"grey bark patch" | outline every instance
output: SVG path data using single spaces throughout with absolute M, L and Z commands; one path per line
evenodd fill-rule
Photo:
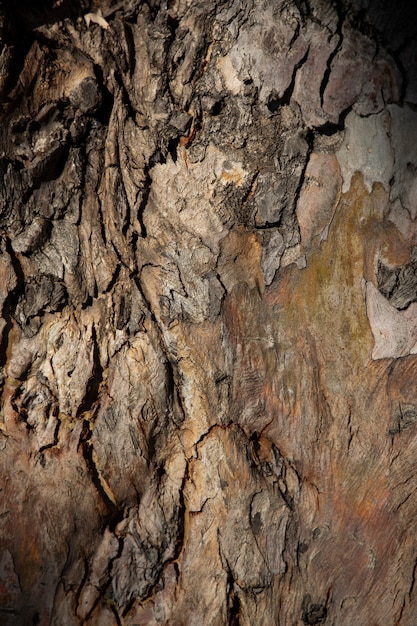
M 51 313 L 59 311 L 64 307 L 67 302 L 68 297 L 66 288 L 64 283 L 54 276 L 49 274 L 44 274 L 39 277 L 31 277 L 26 280 L 25 291 L 20 297 L 15 312 L 15 317 L 25 331 L 29 336 L 37 331 L 40 324 L 39 317 L 46 313 Z
M 101 103 L 101 93 L 100 93 L 97 81 L 94 77 L 90 76 L 82 80 L 71 92 L 69 96 L 70 102 L 84 114 L 90 114 L 96 111 L 99 107 Z
M 409 264 L 399 268 L 390 269 L 380 259 L 378 263 L 377 276 L 378 287 L 380 291 L 397 310 L 404 310 L 413 302 L 417 301 L 417 261 L 416 254 L 417 250 L 415 249 L 412 259 Z

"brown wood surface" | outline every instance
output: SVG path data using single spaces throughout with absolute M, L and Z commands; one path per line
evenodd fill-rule
M 411 3 L 356 0 L 215 0 L 32 2 L 0 2 L 0 382 L 0 624 L 7 626 L 305 626 L 415 626 L 417 622 L 416 444 L 417 412 L 417 12 Z

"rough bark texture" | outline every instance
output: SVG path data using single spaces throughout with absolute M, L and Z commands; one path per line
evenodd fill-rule
M 0 623 L 9 626 L 260 625 L 413 626 L 417 623 L 416 448 L 417 408 L 417 67 L 416 20 L 406 4 L 360 0 L 268 0 L 59 2 L 7 2 L 0 10 L 1 177 L 0 190 L 1 255 L 0 594 Z

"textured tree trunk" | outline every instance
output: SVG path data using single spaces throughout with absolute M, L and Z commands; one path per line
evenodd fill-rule
M 416 12 L 406 4 L 367 0 L 193 0 L 16 2 L 0 8 L 1 181 L 0 332 L 1 400 L 0 437 L 0 623 L 9 626 L 261 625 L 412 626 L 417 625 L 417 480 L 416 476 L 417 386 L 417 74 Z

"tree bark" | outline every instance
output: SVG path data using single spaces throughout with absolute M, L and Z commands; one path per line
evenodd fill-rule
M 0 325 L 1 406 L 0 425 L 0 623 L 5 625 L 106 626 L 164 625 L 299 626 L 303 624 L 413 626 L 417 623 L 416 452 L 417 404 L 417 65 L 416 11 L 404 3 L 389 7 L 381 0 L 120 1 L 51 1 L 0 5 L 1 188 Z

